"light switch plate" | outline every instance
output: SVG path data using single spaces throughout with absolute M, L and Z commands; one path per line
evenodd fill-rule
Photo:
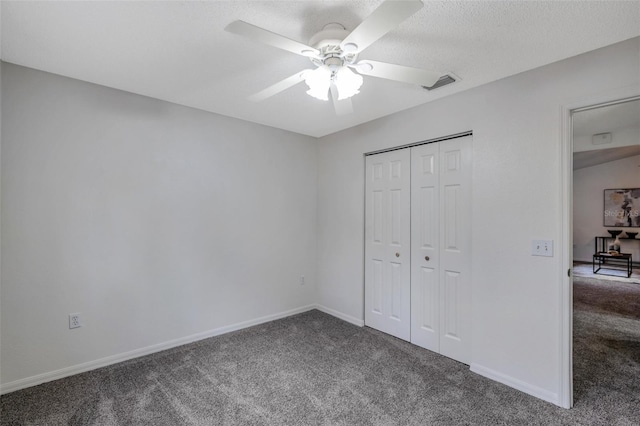
M 553 240 L 532 240 L 532 255 L 536 256 L 540 256 L 553 257 Z

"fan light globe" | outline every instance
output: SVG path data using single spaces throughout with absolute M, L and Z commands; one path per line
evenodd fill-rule
M 305 83 L 308 85 L 309 89 L 306 93 L 311 96 L 317 99 L 327 101 L 328 99 L 328 93 L 330 88 L 332 71 L 327 66 L 323 65 L 314 70 L 304 74 Z
M 346 66 L 339 69 L 335 75 L 334 82 L 338 91 L 338 100 L 343 100 L 351 97 L 359 93 L 359 89 L 363 83 L 363 77 L 355 73 Z
M 304 79 L 309 88 L 307 94 L 317 99 L 327 101 L 331 84 L 335 85 L 338 91 L 338 100 L 342 100 L 347 99 L 359 93 L 359 89 L 363 83 L 363 78 L 345 66 L 339 68 L 332 72 L 331 68 L 326 65 L 323 65 L 314 70 L 304 74 Z

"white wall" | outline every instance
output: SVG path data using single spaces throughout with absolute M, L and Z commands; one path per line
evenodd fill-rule
M 576 170 L 574 171 L 573 186 L 573 227 L 574 259 L 591 262 L 595 247 L 594 236 L 609 236 L 607 229 L 621 229 L 633 232 L 640 232 L 640 228 L 608 228 L 603 226 L 603 208 L 604 198 L 603 193 L 604 189 L 621 188 L 633 188 L 640 187 L 640 155 Z M 640 242 L 631 242 L 622 239 L 622 251 L 632 254 L 633 261 L 640 261 Z
M 2 67 L 2 101 L 3 127 L 1 175 L 2 191 L 1 383 L 7 388 L 33 383 L 34 379 L 65 373 L 109 356 L 107 361 L 148 348 L 244 322 L 305 308 L 315 301 L 316 241 L 317 155 L 315 139 L 4 63 Z M 81 312 L 84 327 L 68 330 L 68 313 Z M 299 285 L 299 275 L 305 274 L 306 286 Z
M 623 127 L 625 128 L 609 129 L 602 130 L 611 133 L 612 139 L 611 137 L 612 142 L 610 144 L 600 145 L 594 145 L 593 143 L 592 136 L 575 136 L 573 142 L 573 152 L 579 152 L 620 147 L 637 145 L 640 138 L 640 127 Z
M 563 281 L 561 267 L 561 173 L 562 107 L 607 91 L 629 86 L 640 87 L 640 39 L 633 39 L 474 89 L 322 138 L 319 145 L 318 228 L 318 267 L 319 303 L 351 317 L 363 319 L 363 235 L 364 153 L 469 130 L 473 131 L 473 180 L 472 231 L 473 340 L 472 369 L 560 405 L 561 336 L 560 293 Z M 531 257 L 531 239 L 553 239 L 556 245 L 554 257 Z M 359 108 L 356 96 L 353 108 Z

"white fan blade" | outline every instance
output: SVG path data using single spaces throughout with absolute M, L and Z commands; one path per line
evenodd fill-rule
M 226 31 L 249 38 L 255 41 L 285 50 L 300 55 L 310 57 L 314 57 L 319 55 L 319 51 L 312 47 L 267 30 L 239 20 L 229 24 L 225 28 Z
M 382 4 L 344 39 L 341 44 L 343 51 L 359 53 L 361 52 L 374 42 L 396 27 L 405 20 L 423 7 L 422 0 L 417 0 L 403 1 L 387 0 Z
M 304 74 L 312 70 L 307 69 L 299 72 L 276 83 L 270 86 L 265 89 L 250 96 L 248 99 L 254 102 L 258 102 L 262 101 L 283 91 L 303 81 L 304 81 Z
M 331 83 L 330 90 L 336 115 L 347 115 L 353 113 L 353 107 L 352 103 L 351 98 L 344 99 L 342 100 L 338 100 L 338 91 L 335 85 Z
M 359 61 L 354 68 L 361 74 L 418 85 L 429 87 L 433 86 L 439 79 L 442 75 L 438 72 L 404 66 L 369 60 Z

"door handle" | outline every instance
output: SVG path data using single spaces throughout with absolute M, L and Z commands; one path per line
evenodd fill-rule
M 396 252 L 395 255 L 396 257 L 400 257 L 400 253 Z
M 430 260 L 429 256 L 425 256 L 425 261 L 429 261 Z

